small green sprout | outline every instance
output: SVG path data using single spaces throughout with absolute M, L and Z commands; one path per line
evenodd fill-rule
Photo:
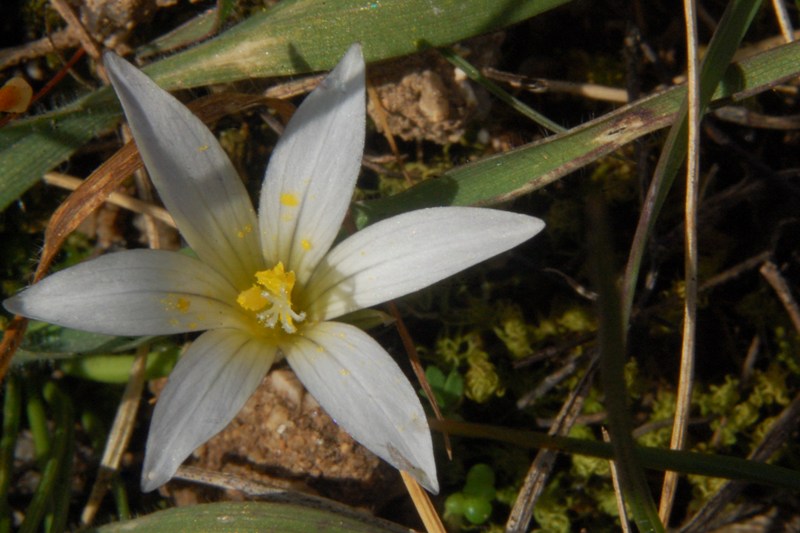
M 436 366 L 431 365 L 426 368 L 425 374 L 433 392 L 437 403 L 442 410 L 446 412 L 450 411 L 459 405 L 464 394 L 464 380 L 456 368 L 451 369 L 450 373 L 445 376 L 444 372 Z
M 462 491 L 451 494 L 445 502 L 445 519 L 451 521 L 458 521 L 462 517 L 473 525 L 482 525 L 488 520 L 492 513 L 492 502 L 497 494 L 495 486 L 495 473 L 488 464 L 479 463 L 472 466 L 468 472 L 466 482 Z

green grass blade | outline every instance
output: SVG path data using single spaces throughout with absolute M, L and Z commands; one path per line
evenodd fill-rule
M 566 131 L 566 129 L 530 107 L 515 97 L 504 90 L 492 81 L 485 77 L 481 72 L 465 59 L 460 56 L 452 50 L 446 47 L 439 50 L 442 55 L 452 64 L 465 73 L 468 78 L 484 87 L 498 99 L 529 119 L 550 131 L 556 133 L 560 133 Z
M 685 87 L 680 86 L 643 99 L 561 134 L 451 170 L 439 178 L 423 182 L 402 193 L 356 206 L 356 222 L 359 227 L 399 213 L 424 207 L 447 205 L 490 205 L 506 201 L 543 187 L 645 135 L 671 124 L 685 97 Z M 722 103 L 734 97 L 743 98 L 768 89 L 775 84 L 797 75 L 800 70 L 800 42 L 794 42 L 738 62 L 729 69 L 714 95 L 714 100 Z
M 637 446 L 635 450 L 641 465 L 648 469 L 659 471 L 672 470 L 677 472 L 749 482 L 784 488 L 794 491 L 800 491 L 800 471 L 735 457 L 709 453 L 671 450 Z M 614 451 L 611 445 L 601 442 L 565 437 L 559 437 L 531 431 L 511 429 L 493 425 L 475 424 L 451 420 L 439 421 L 432 418 L 429 422 L 432 429 L 447 432 L 452 435 L 487 439 L 509 443 L 526 448 L 544 448 L 569 453 L 605 459 L 614 459 Z
M 629 395 L 625 381 L 625 331 L 614 269 L 609 261 L 613 255 L 606 214 L 599 193 L 589 199 L 588 205 L 590 228 L 588 233 L 589 253 L 595 286 L 598 290 L 597 313 L 599 326 L 598 347 L 600 351 L 599 364 L 610 437 L 614 452 L 615 462 L 624 502 L 630 507 L 632 517 L 640 532 L 663 532 L 664 527 L 659 518 L 655 502 L 648 486 L 644 471 L 636 454 L 633 428 L 628 401 Z
M 655 194 L 648 193 L 643 210 L 642 219 L 637 229 L 623 282 L 623 313 L 626 324 L 631 313 L 636 285 L 647 240 L 652 231 L 661 208 L 680 168 L 684 163 L 687 151 L 688 113 L 686 100 L 684 97 L 676 121 L 671 128 L 655 170 L 651 188 Z M 732 0 L 728 5 L 724 14 L 710 43 L 700 69 L 700 105 L 703 110 L 707 108 L 718 85 L 722 80 L 752 20 L 760 6 L 761 2 L 752 0 Z
M 253 16 L 214 39 L 150 65 L 144 70 L 161 85 L 169 90 L 269 76 L 289 75 L 332 68 L 351 43 L 361 41 L 367 61 L 378 61 L 415 52 L 422 41 L 438 46 L 444 46 L 476 35 L 501 29 L 563 4 L 570 0 L 539 0 L 535 2 L 520 2 L 516 0 L 438 0 L 435 5 L 427 0 L 407 0 L 403 2 L 373 2 L 361 0 L 296 0 L 283 2 L 269 11 Z M 41 178 L 44 173 L 67 159 L 74 151 L 102 131 L 112 128 L 119 117 L 119 109 L 110 89 L 103 88 L 51 113 L 19 121 L 0 129 L 0 212 Z
M 2 436 L 0 434 L 0 533 L 10 533 L 12 524 L 12 514 L 8 499 L 9 490 L 11 486 L 11 480 L 13 476 L 14 456 L 16 440 L 19 431 L 22 408 L 22 395 L 19 377 L 13 372 L 6 377 L 3 404 Z
M 61 392 L 53 382 L 47 382 L 44 387 L 44 395 L 55 415 L 55 429 L 52 436 L 53 442 L 52 451 L 43 470 L 41 479 L 26 511 L 25 519 L 20 528 L 20 533 L 32 533 L 39 530 L 40 524 L 48 508 L 54 501 L 56 497 L 56 491 L 64 490 L 64 485 L 59 485 L 59 481 L 63 482 L 63 475 L 68 472 L 68 467 L 64 462 L 71 462 L 73 457 L 69 453 L 73 445 L 73 426 L 72 405 L 68 397 Z M 53 517 L 53 525 L 57 527 L 61 517 Z

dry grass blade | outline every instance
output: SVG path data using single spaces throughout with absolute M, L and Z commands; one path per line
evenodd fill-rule
M 145 371 L 147 358 L 149 351 L 149 343 L 143 343 L 137 350 L 136 358 L 132 367 L 130 376 L 106 443 L 98 473 L 89 498 L 81 517 L 81 526 L 87 526 L 91 524 L 108 489 L 113 476 L 118 470 L 122 456 L 131 438 L 140 401 L 145 381 Z
M 400 473 L 407 490 L 428 533 L 447 533 L 437 512 L 428 495 L 414 479 L 412 476 L 405 471 L 401 470 Z
M 51 0 L 51 4 L 67 24 L 69 29 L 75 34 L 80 42 L 82 47 L 97 63 L 97 74 L 102 79 L 103 83 L 107 85 L 109 81 L 106 71 L 100 60 L 102 52 L 101 48 L 83 24 L 73 8 L 66 0 Z
M 1 385 L 9 369 L 12 358 L 22 341 L 28 322 L 26 318 L 19 316 L 14 316 L 8 325 L 7 325 L 0 343 L 0 383 Z
M 119 150 L 92 173 L 54 212 L 45 232 L 44 248 L 34 275 L 34 282 L 41 280 L 47 272 L 68 235 L 78 227 L 82 221 L 103 203 L 135 169 L 142 167 L 142 162 L 135 145 L 131 142 Z
M 443 420 L 443 416 L 436 400 L 436 398 L 426 376 L 415 344 L 394 302 L 389 302 L 387 306 L 394 320 L 413 370 L 422 387 L 433 410 L 437 420 Z M 452 447 L 450 441 L 449 435 L 445 430 L 443 433 L 447 455 L 452 461 Z
M 700 97 L 700 80 L 697 26 L 694 0 L 684 0 L 684 14 L 686 27 L 688 58 L 687 91 L 688 109 L 687 162 L 685 216 L 685 283 L 684 316 L 680 369 L 670 448 L 679 450 L 684 447 L 689 418 L 694 377 L 698 282 L 697 237 L 697 216 L 699 185 L 699 168 L 700 124 L 702 117 L 702 105 Z M 678 478 L 677 472 L 667 471 L 664 478 L 659 506 L 659 516 L 662 523 L 668 524 L 675 496 Z
M 787 9 L 785 0 L 772 0 L 772 5 L 783 37 L 786 42 L 792 42 L 794 39 L 794 32 L 790 17 Z
M 412 180 L 405 167 L 402 163 L 403 160 L 395 140 L 394 136 L 389 128 L 386 109 L 383 104 L 377 91 L 372 83 L 368 81 L 367 88 L 367 93 L 370 100 L 373 103 L 379 128 L 383 133 L 384 137 L 388 143 L 393 154 L 397 165 L 399 166 L 408 185 L 412 184 Z
M 239 492 L 249 498 L 262 499 L 278 495 L 284 495 L 292 491 L 307 491 L 311 489 L 300 483 L 276 478 L 271 479 L 269 484 L 251 479 L 244 478 L 231 473 L 214 471 L 196 467 L 183 465 L 179 467 L 173 479 L 178 479 L 213 487 L 223 490 Z
M 176 227 L 174 220 L 168 212 L 164 208 L 128 195 L 117 192 L 112 192 L 106 200 L 109 203 L 138 214 L 146 215 L 162 222 L 172 227 Z M 44 175 L 44 182 L 50 185 L 73 191 L 80 187 L 84 181 L 76 177 L 56 172 L 50 172 Z

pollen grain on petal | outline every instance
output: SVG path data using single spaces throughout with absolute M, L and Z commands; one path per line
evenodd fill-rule
M 309 251 L 312 247 L 312 246 L 311 242 L 307 239 L 301 239 L 300 243 L 302 247 L 305 251 Z
M 282 193 L 280 197 L 280 203 L 285 206 L 294 207 L 299 206 L 299 198 L 293 193 L 286 193 Z
M 237 231 L 237 237 L 241 239 L 245 237 L 245 236 L 253 231 L 253 227 L 249 224 L 247 224 Z
M 178 311 L 182 313 L 188 313 L 191 303 L 191 301 L 187 299 L 182 297 L 178 297 L 176 301 L 175 306 Z
M 183 296 L 171 294 L 159 300 L 166 311 L 176 311 L 182 314 L 185 314 L 189 312 L 191 304 L 191 300 Z
M 209 145 L 205 144 L 204 144 L 197 147 L 197 152 L 201 153 L 206 151 L 209 149 Z

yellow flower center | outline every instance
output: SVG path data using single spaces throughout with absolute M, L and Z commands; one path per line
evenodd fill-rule
M 294 323 L 303 321 L 306 317 L 305 313 L 296 313 L 292 308 L 291 295 L 295 282 L 295 275 L 293 271 L 285 272 L 283 262 L 278 262 L 276 266 L 268 270 L 260 271 L 255 274 L 256 282 L 253 286 L 241 292 L 237 298 L 237 303 L 246 310 L 254 312 L 257 319 L 265 327 L 273 328 L 280 322 L 281 326 L 286 333 L 295 333 L 297 329 Z

